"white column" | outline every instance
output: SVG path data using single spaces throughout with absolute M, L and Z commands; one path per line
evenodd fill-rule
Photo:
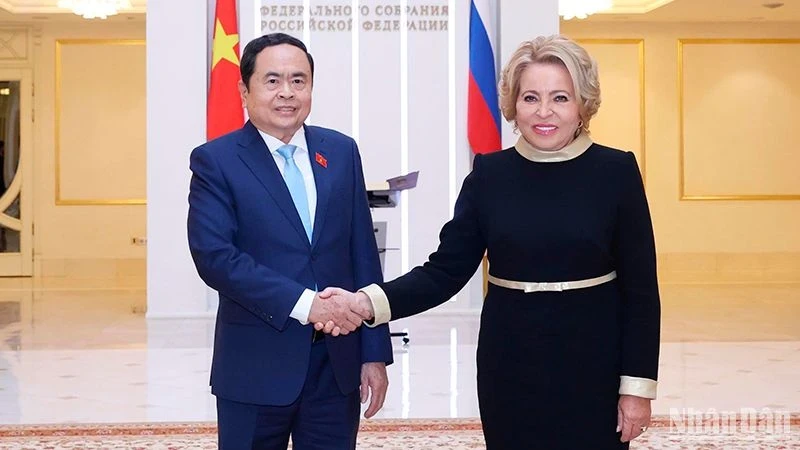
M 198 8 L 196 0 L 149 0 L 147 7 L 147 185 L 148 197 L 147 218 L 148 240 L 147 263 L 147 318 L 194 317 L 207 316 L 206 288 L 196 272 L 188 250 L 186 231 L 188 185 L 190 180 L 189 155 L 192 149 L 205 141 L 206 84 L 207 72 L 207 11 L 205 7 Z
M 498 1 L 500 9 L 499 39 L 500 43 L 500 67 L 502 68 L 522 41 L 529 40 L 541 35 L 550 35 L 559 33 L 558 0 L 504 0 Z M 511 146 L 515 143 L 518 137 L 513 131 L 513 127 L 503 120 L 502 133 L 502 143 L 504 148 Z
M 243 52 L 245 46 L 252 40 L 262 35 L 261 30 L 261 15 L 260 11 L 261 5 L 261 1 L 247 0 L 237 0 L 237 9 L 239 18 L 238 27 L 238 31 L 240 39 L 240 53 Z

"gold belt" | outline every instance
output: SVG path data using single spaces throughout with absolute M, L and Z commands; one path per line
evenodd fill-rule
M 522 290 L 527 293 L 547 291 L 554 292 L 559 292 L 567 290 L 586 288 L 596 286 L 614 280 L 617 276 L 616 270 L 605 275 L 589 279 L 573 281 L 553 282 L 525 282 L 501 279 L 492 275 L 488 275 L 488 281 L 498 286 L 513 289 Z

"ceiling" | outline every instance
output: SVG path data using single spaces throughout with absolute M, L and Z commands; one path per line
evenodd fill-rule
M 58 0 L 0 0 L 0 21 L 7 22 L 79 21 L 86 20 L 68 11 L 57 7 Z M 130 0 L 132 8 L 117 15 L 108 18 L 109 21 L 144 21 L 145 17 L 146 0 Z
M 592 21 L 606 21 L 623 20 L 653 22 L 762 22 L 766 21 L 783 22 L 793 22 L 800 21 L 800 0 L 645 0 L 614 0 L 614 6 L 611 10 L 591 16 L 585 20 Z M 781 7 L 770 9 L 762 5 L 766 3 L 784 3 Z
M 58 0 L 0 0 L 0 8 L 13 14 L 55 14 L 64 13 L 63 9 L 57 7 Z M 132 7 L 131 12 L 138 13 L 145 13 L 146 0 L 130 0 Z
M 586 21 L 610 21 L 623 20 L 653 22 L 800 22 L 800 0 L 620 0 L 613 0 L 613 9 L 591 16 Z M 58 0 L 0 0 L 0 21 L 70 21 L 83 19 L 55 6 Z M 132 9 L 108 19 L 114 21 L 123 20 L 144 20 L 147 0 L 131 0 Z M 774 9 L 764 8 L 763 3 L 785 3 L 781 7 Z M 340 0 L 345 3 L 350 0 Z

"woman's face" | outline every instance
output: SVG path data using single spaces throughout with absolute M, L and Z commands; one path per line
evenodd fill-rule
M 573 83 L 569 73 L 564 65 L 556 63 L 534 63 L 525 68 L 521 74 L 519 95 L 516 102 L 516 123 L 523 137 L 535 148 L 545 151 L 560 150 L 574 139 L 580 123 L 579 106 L 579 99 L 576 99 Z

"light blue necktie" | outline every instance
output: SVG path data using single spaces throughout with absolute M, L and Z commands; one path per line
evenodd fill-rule
M 310 243 L 312 238 L 312 226 L 310 216 L 307 193 L 303 176 L 296 164 L 293 156 L 297 146 L 286 144 L 276 150 L 286 161 L 283 174 L 284 179 L 293 201 L 301 220 Z

